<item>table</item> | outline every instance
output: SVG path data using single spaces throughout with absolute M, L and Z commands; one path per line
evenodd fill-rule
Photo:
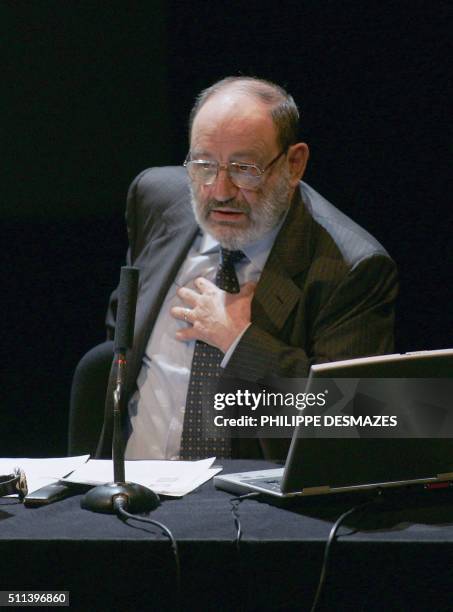
M 216 489 L 211 481 L 183 499 L 166 501 L 150 516 L 170 527 L 180 548 L 183 610 L 302 610 L 310 608 L 320 571 L 325 543 L 334 520 L 357 500 L 334 496 L 305 499 L 294 506 L 282 507 L 251 499 L 243 501 L 239 507 L 243 535 L 238 552 L 235 543 L 235 530 L 228 493 Z M 0 590 L 70 590 L 71 610 L 85 611 L 176 610 L 175 565 L 168 539 L 152 526 L 132 521 L 124 523 L 115 516 L 92 513 L 80 508 L 80 494 L 45 507 L 31 510 L 11 499 L 0 498 Z M 351 609 L 382 610 L 394 609 L 431 610 L 453 609 L 452 579 L 453 569 L 453 498 L 450 494 L 433 492 L 420 499 L 412 498 L 401 500 L 390 508 L 369 511 L 358 526 L 357 517 L 347 523 L 333 549 L 322 609 L 341 610 Z M 268 462 L 231 460 L 223 462 L 225 473 L 276 466 Z

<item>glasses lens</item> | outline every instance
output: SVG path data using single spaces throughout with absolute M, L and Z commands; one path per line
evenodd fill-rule
M 217 174 L 217 163 L 208 161 L 196 160 L 194 161 L 190 161 L 186 163 L 187 170 L 192 180 L 204 184 L 210 184 L 214 181 Z
M 263 177 L 261 170 L 257 166 L 250 164 L 240 164 L 233 162 L 226 167 L 230 179 L 237 187 L 252 190 L 258 189 Z M 215 161 L 201 160 L 192 160 L 185 163 L 190 178 L 195 182 L 205 185 L 210 185 L 215 182 L 218 172 L 218 163 Z
M 249 164 L 239 164 L 234 162 L 229 164 L 229 174 L 232 181 L 237 187 L 254 190 L 258 188 L 262 178 L 262 174 L 260 170 L 257 166 Z

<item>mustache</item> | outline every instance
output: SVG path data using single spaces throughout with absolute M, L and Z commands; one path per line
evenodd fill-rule
M 247 214 L 250 214 L 251 208 L 247 204 L 238 202 L 232 200 L 225 202 L 221 202 L 214 200 L 209 200 L 204 207 L 205 213 L 208 213 L 215 209 L 216 210 L 220 210 L 224 208 Z

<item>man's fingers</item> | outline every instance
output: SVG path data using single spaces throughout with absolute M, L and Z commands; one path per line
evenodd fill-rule
M 193 282 L 196 287 L 201 293 L 209 289 L 214 289 L 218 290 L 218 289 L 214 283 L 203 277 L 199 277 Z
M 170 309 L 170 313 L 173 317 L 184 321 L 187 323 L 192 323 L 193 321 L 191 318 L 192 310 L 189 308 L 181 307 L 177 306 L 179 307 L 173 307 Z
M 214 283 L 207 279 L 203 277 L 198 277 L 194 282 L 195 287 L 202 293 L 213 289 L 217 291 L 220 291 L 218 287 Z M 249 281 L 241 286 L 240 293 L 243 295 L 250 295 L 254 293 L 256 286 L 256 282 Z
M 186 287 L 182 287 L 177 290 L 177 295 L 186 303 L 193 308 L 196 304 L 199 296 L 199 294 L 195 291 Z
M 176 339 L 180 341 L 185 341 L 185 342 L 198 339 L 196 332 L 196 331 L 193 326 L 191 326 L 184 329 L 178 330 L 175 335 Z
M 211 291 L 221 291 L 214 283 L 207 279 L 203 277 L 199 277 L 194 281 L 194 285 L 200 293 L 205 293 Z M 241 295 L 248 296 L 253 294 L 256 288 L 256 282 L 249 281 L 241 286 L 240 293 Z M 191 296 L 190 294 L 189 299 L 193 297 L 194 299 L 197 297 L 197 293 L 190 290 L 187 291 L 191 291 Z M 188 300 L 184 298 L 180 292 L 184 289 L 180 289 L 177 294 L 190 304 Z

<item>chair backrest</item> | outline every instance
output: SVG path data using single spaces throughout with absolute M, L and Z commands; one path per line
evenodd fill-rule
M 71 388 L 68 439 L 68 455 L 88 454 L 95 456 L 103 427 L 106 398 L 106 394 L 113 357 L 113 341 L 107 341 L 94 347 L 84 355 L 78 364 L 74 374 Z

